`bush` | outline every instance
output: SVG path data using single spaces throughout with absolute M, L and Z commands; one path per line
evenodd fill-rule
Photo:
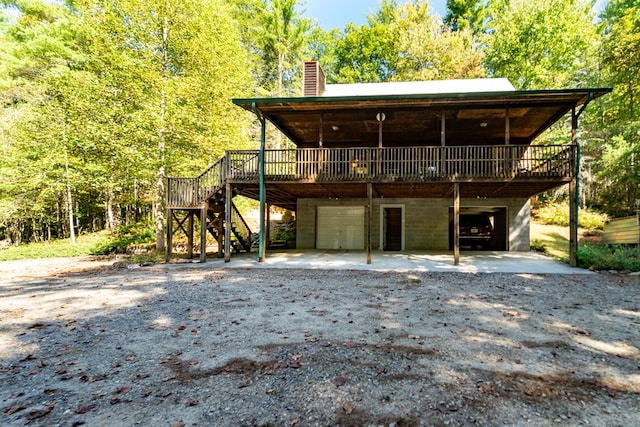
M 577 260 L 580 267 L 598 270 L 640 271 L 640 248 L 621 245 L 604 245 L 584 244 L 579 247 L 577 254 Z
M 541 206 L 534 213 L 535 218 L 541 223 L 548 225 L 569 226 L 569 206 L 567 201 L 563 203 L 552 203 Z M 583 209 L 578 212 L 579 220 L 579 226 L 587 230 L 602 230 L 609 217 L 605 214 L 588 209 Z
M 92 255 L 99 255 L 122 254 L 126 253 L 135 246 L 141 246 L 148 245 L 155 241 L 155 234 L 151 226 L 145 223 L 137 223 L 135 224 L 122 226 L 117 229 L 108 240 L 97 245 L 91 252 Z
M 543 254 L 547 253 L 547 249 L 546 245 L 542 240 L 538 239 L 532 239 L 530 243 L 530 249 L 533 251 L 538 252 Z

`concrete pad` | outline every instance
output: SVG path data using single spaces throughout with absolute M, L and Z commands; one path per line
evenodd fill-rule
M 595 274 L 589 270 L 571 267 L 567 264 L 557 261 L 535 252 L 468 251 L 461 252 L 459 265 L 455 267 L 453 254 L 440 252 L 385 252 L 379 251 L 373 252 L 371 265 L 366 263 L 366 253 L 362 251 L 308 250 L 269 251 L 264 262 L 260 263 L 256 253 L 232 255 L 229 264 L 218 258 L 209 258 L 203 266 L 222 268 L 280 268 L 349 270 L 394 271 L 451 272 L 482 273 L 517 273 L 576 274 Z

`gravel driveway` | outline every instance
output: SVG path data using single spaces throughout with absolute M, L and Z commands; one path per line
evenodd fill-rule
M 273 426 L 552 425 L 640 426 L 640 278 L 628 275 L 552 275 L 536 274 L 342 271 L 332 270 L 223 268 L 190 265 L 117 268 L 110 259 L 77 259 L 0 262 L 0 425 L 65 426 Z

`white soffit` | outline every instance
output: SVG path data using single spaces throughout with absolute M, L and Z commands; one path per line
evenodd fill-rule
M 515 89 L 508 79 L 504 78 L 493 78 L 491 79 L 468 79 L 407 82 L 369 83 L 347 84 L 331 84 L 326 86 L 323 97 L 379 96 L 392 95 L 410 95 L 431 94 L 501 92 L 515 91 Z

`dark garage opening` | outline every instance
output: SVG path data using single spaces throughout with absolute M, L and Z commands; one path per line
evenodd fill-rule
M 461 229 L 460 246 L 460 250 L 480 250 L 503 251 L 508 250 L 508 219 L 506 207 L 460 207 L 460 225 Z M 449 249 L 453 251 L 453 237 L 454 233 L 453 224 L 453 207 L 449 207 Z M 488 236 L 487 230 L 483 226 L 487 221 L 491 224 L 492 230 Z

